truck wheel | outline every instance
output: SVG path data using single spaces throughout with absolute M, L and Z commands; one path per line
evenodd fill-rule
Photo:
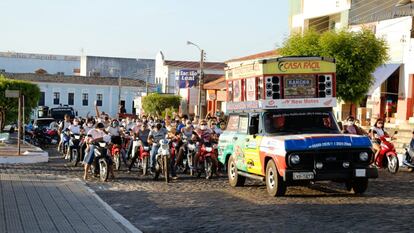
M 367 190 L 368 186 L 368 178 L 359 178 L 352 180 L 348 185 L 347 183 L 347 188 L 349 187 L 351 188 L 350 191 L 356 194 L 362 194 Z
M 286 185 L 282 178 L 278 173 L 276 166 L 273 160 L 269 160 L 266 167 L 266 185 L 268 193 L 271 196 L 282 196 L 285 194 L 286 190 Z
M 229 182 L 232 187 L 243 186 L 245 182 L 246 178 L 246 177 L 238 175 L 237 170 L 236 163 L 231 155 L 228 161 L 228 167 L 227 171 L 228 171 Z

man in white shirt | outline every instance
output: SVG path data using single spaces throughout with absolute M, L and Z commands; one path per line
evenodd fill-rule
M 60 136 L 60 140 L 61 139 L 58 146 L 58 151 L 60 151 L 60 147 L 61 147 L 64 140 L 64 137 L 63 132 L 71 125 L 70 116 L 66 114 L 64 117 L 64 121 L 60 122 L 58 132 Z

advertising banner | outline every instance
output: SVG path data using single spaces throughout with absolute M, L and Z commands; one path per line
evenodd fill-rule
M 233 101 L 238 102 L 240 102 L 242 98 L 242 81 L 240 80 L 237 80 L 233 81 Z
M 315 98 L 316 96 L 316 83 L 315 76 L 313 75 L 309 75 L 307 76 L 285 76 L 284 79 L 284 97 L 285 99 L 306 98 Z
M 256 82 L 255 78 L 249 78 L 247 79 L 246 80 L 246 101 L 252 101 L 256 100 Z
M 198 73 L 197 70 L 180 70 L 176 73 L 176 77 L 178 77 L 179 87 L 180 88 L 190 88 L 197 85 L 197 77 Z

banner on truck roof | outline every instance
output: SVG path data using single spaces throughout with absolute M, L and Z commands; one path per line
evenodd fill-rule
M 255 111 L 253 110 L 259 111 L 263 109 L 284 109 L 307 108 L 324 108 L 335 107 L 337 102 L 336 98 L 304 98 L 300 99 L 279 99 L 263 100 L 255 101 L 233 102 L 227 102 L 227 112 L 236 111 Z
M 263 64 L 263 69 L 265 74 L 304 74 L 304 73 L 308 74 L 315 73 L 336 73 L 336 67 L 335 63 L 327 61 L 321 60 L 310 60 L 304 61 L 290 60 L 287 61 L 271 61 L 267 63 Z

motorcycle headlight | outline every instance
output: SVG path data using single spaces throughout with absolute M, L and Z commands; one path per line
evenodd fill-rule
M 361 152 L 359 155 L 359 159 L 364 162 L 368 161 L 369 157 L 369 154 L 366 152 Z
M 78 140 L 80 139 L 80 135 L 75 135 L 74 138 Z
M 148 151 L 149 149 L 148 145 L 147 147 L 146 145 L 144 148 L 145 151 Z
M 168 155 L 168 151 L 166 150 L 162 150 L 161 154 L 164 156 Z
M 167 150 L 169 149 L 169 145 L 167 144 L 163 144 L 162 147 L 162 149 Z
M 212 147 L 207 147 L 205 149 L 207 152 L 211 152 L 212 151 Z
M 99 146 L 101 147 L 105 147 L 106 145 L 106 143 L 104 142 L 99 142 Z
M 291 164 L 296 165 L 300 163 L 300 156 L 296 154 L 294 154 L 290 156 L 290 160 Z
M 188 147 L 190 150 L 194 150 L 195 149 L 195 145 L 191 144 L 189 144 Z

